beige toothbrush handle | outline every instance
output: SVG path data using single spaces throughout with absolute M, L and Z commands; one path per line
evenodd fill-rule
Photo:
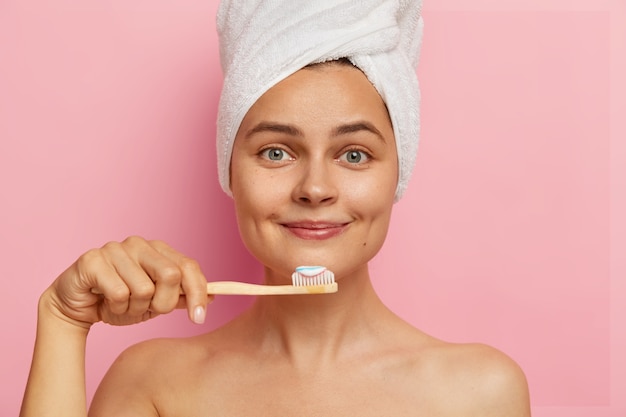
M 284 285 L 272 286 L 229 281 L 224 281 L 220 282 L 207 282 L 207 293 L 218 295 L 280 295 L 303 294 L 320 294 L 337 292 L 337 284 L 335 283 L 324 285 L 302 286 Z
M 284 285 L 272 286 L 231 281 L 207 282 L 207 294 L 216 295 L 286 295 L 309 294 L 316 294 L 335 293 L 338 289 L 337 283 L 322 285 L 302 286 Z M 99 289 L 95 288 L 90 291 L 95 294 L 102 295 L 102 293 Z M 184 294 L 181 287 L 180 294 Z

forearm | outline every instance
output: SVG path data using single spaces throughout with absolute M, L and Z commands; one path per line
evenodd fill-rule
M 85 380 L 85 350 L 88 327 L 77 325 L 54 314 L 45 295 L 40 300 L 39 307 L 37 333 L 31 369 L 19 417 L 50 417 L 54 416 L 65 417 L 83 417 L 87 415 Z

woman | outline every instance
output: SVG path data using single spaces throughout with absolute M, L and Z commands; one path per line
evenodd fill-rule
M 344 59 L 305 66 L 270 86 L 248 107 L 233 134 L 222 182 L 234 198 L 240 234 L 247 248 L 264 265 L 266 285 L 287 284 L 297 265 L 324 265 L 335 273 L 340 292 L 328 295 L 259 297 L 251 309 L 220 329 L 193 338 L 151 340 L 132 347 L 121 355 L 104 378 L 91 405 L 90 416 L 266 415 L 529 416 L 527 385 L 519 367 L 505 355 L 487 346 L 447 344 L 411 327 L 385 307 L 372 288 L 367 264 L 384 243 L 393 204 L 406 172 L 402 165 L 404 142 L 398 135 L 398 115 L 388 110 L 393 99 L 384 100 L 365 73 Z M 210 297 L 206 295 L 206 279 L 196 264 L 164 243 L 135 237 L 85 253 L 56 280 L 40 299 L 37 342 L 21 416 L 85 416 L 84 352 L 87 334 L 92 323 L 134 324 L 182 306 L 194 322 L 203 322 Z M 187 296 L 179 297 L 181 286 Z M 95 287 L 104 295 L 93 294 Z

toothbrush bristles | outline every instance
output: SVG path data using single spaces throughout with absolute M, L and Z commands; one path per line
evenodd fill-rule
M 321 273 L 313 276 L 307 276 L 302 274 L 297 271 L 292 274 L 292 286 L 312 286 L 329 285 L 335 283 L 334 275 L 330 270 L 326 270 Z

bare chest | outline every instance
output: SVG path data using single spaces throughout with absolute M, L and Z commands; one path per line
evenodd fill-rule
M 436 415 L 426 409 L 423 404 L 411 398 L 403 398 L 397 395 L 389 396 L 384 391 L 374 392 L 364 396 L 362 392 L 350 391 L 337 391 L 330 387 L 317 391 L 304 392 L 300 390 L 284 390 L 277 392 L 259 386 L 253 388 L 242 390 L 236 395 L 227 394 L 220 397 L 218 391 L 213 395 L 209 395 L 204 398 L 192 398 L 178 402 L 176 407 L 159 413 L 162 417 L 173 416 L 196 416 L 269 417 L 297 417 L 351 417 L 357 415 L 365 417 L 372 416 L 393 416 L 397 417 L 410 416 L 416 417 Z
M 222 374 L 194 384 L 189 384 L 185 389 L 183 384 L 163 394 L 157 407 L 162 417 L 174 416 L 267 417 L 297 417 L 388 416 L 400 417 L 405 416 L 434 416 L 442 415 L 430 406 L 425 392 L 419 392 L 400 375 L 372 375 L 363 372 L 337 373 L 332 375 L 314 376 L 308 378 L 276 373 L 262 374 L 251 369 L 245 373 Z

